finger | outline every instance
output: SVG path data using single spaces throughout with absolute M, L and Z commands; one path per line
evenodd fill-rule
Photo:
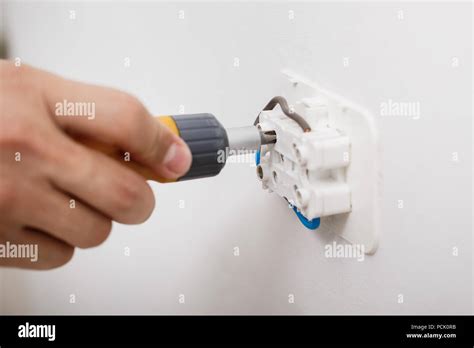
M 66 243 L 40 231 L 29 228 L 18 228 L 16 231 L 7 231 L 11 238 L 9 239 L 2 239 L 1 243 L 8 247 L 8 257 L 4 257 L 0 258 L 0 266 L 25 268 L 26 269 L 34 269 L 41 270 L 59 267 L 70 261 L 74 253 L 74 248 Z
M 28 222 L 28 226 L 42 231 L 72 246 L 83 248 L 87 248 L 96 246 L 104 242 L 110 234 L 111 228 L 111 220 L 105 216 L 87 206 L 80 201 L 64 194 L 51 187 L 42 187 L 32 191 L 22 210 L 24 216 L 20 216 L 21 220 Z
M 61 114 L 70 106 L 75 106 L 70 110 L 75 117 L 54 117 L 58 124 L 69 133 L 90 137 L 118 147 L 122 150 L 130 153 L 133 160 L 148 166 L 162 176 L 171 179 L 177 178 L 183 175 L 189 170 L 191 163 L 191 154 L 188 147 L 181 138 L 174 134 L 165 126 L 151 116 L 141 102 L 129 94 L 116 90 L 67 80 L 55 75 L 36 70 L 34 75 L 39 83 L 48 86 L 45 90 L 44 98 L 53 116 Z M 82 112 L 82 117 L 77 113 Z
M 130 224 L 140 223 L 146 220 L 152 212 L 155 204 L 154 197 L 151 189 L 147 183 L 141 176 L 101 153 L 91 150 L 72 141 L 65 136 L 60 134 L 55 142 L 62 149 L 60 158 L 56 159 L 56 163 L 52 165 L 48 175 L 56 187 L 63 191 L 68 193 L 101 212 L 105 216 L 121 223 Z

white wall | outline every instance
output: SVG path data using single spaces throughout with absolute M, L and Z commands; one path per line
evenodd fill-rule
M 382 168 L 381 240 L 378 252 L 362 261 L 324 258 L 324 246 L 335 238 L 327 230 L 310 231 L 301 226 L 280 198 L 262 191 L 253 169 L 247 164 L 229 164 L 217 178 L 166 185 L 153 184 L 158 203 L 155 214 L 141 226 L 115 225 L 113 234 L 105 244 L 92 250 L 78 251 L 69 265 L 49 272 L 3 270 L 3 313 L 414 313 L 472 313 L 472 87 L 472 12 L 470 3 L 280 3 L 189 3 L 113 2 L 56 3 L 7 2 L 7 19 L 11 55 L 21 57 L 26 62 L 77 79 L 118 87 L 138 95 L 155 114 L 177 113 L 182 103 L 186 112 L 213 112 L 227 127 L 249 125 L 273 93 L 280 69 L 289 68 L 370 109 L 376 116 L 383 151 Z M 380 103 L 389 100 L 421 102 L 421 118 L 415 121 L 406 117 L 380 117 Z M 131 68 L 123 67 L 124 57 L 131 57 Z M 178 304 L 178 294 L 186 295 L 186 304 Z M 459 57 L 459 68 L 452 67 L 452 57 Z M 343 56 L 351 59 L 349 67 L 342 66 Z M 69 20 L 69 10 L 76 10 L 76 20 Z M 452 152 L 459 152 L 459 162 L 452 162 Z M 404 304 L 397 304 L 397 294 L 404 294 Z M 287 303 L 289 293 L 296 295 L 294 304 Z M 397 200 L 404 199 L 405 209 L 398 209 Z M 75 294 L 77 303 L 69 304 L 69 294 Z M 240 257 L 233 256 L 233 247 L 240 247 Z M 288 20 L 288 10 L 294 10 L 295 20 Z M 240 58 L 240 67 L 233 67 L 234 57 Z M 131 256 L 124 256 L 124 247 L 130 247 Z M 184 10 L 185 20 L 178 19 L 179 10 Z M 185 200 L 185 209 L 179 209 L 179 200 Z M 459 247 L 459 256 L 453 256 L 453 247 Z M 403 11 L 404 20 L 397 19 L 399 9 Z

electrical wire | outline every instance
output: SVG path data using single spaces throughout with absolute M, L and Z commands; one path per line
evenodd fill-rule
M 273 110 L 276 105 L 280 105 L 281 109 L 286 116 L 293 120 L 302 128 L 305 133 L 311 131 L 311 128 L 305 119 L 301 116 L 295 112 L 291 111 L 285 98 L 279 96 L 275 96 L 269 101 L 263 109 L 263 111 Z M 258 115 L 253 125 L 257 125 L 259 122 L 259 117 Z

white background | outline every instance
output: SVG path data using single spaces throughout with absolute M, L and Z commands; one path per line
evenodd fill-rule
M 262 191 L 253 167 L 248 164 L 229 164 L 218 177 L 169 185 L 153 184 L 157 200 L 157 210 L 145 224 L 137 226 L 115 225 L 110 239 L 98 248 L 77 251 L 71 263 L 57 270 L 42 272 L 1 270 L 1 313 L 139 313 L 294 313 L 472 313 L 472 248 L 472 5 L 468 3 L 307 3 L 216 3 L 88 2 L 3 2 L 11 57 L 20 57 L 25 62 L 79 80 L 117 87 L 137 95 L 154 114 L 177 114 L 182 104 L 187 112 L 212 112 L 228 127 L 248 125 L 273 94 L 280 69 L 289 68 L 371 110 L 376 118 L 382 149 L 381 237 L 378 252 L 361 262 L 351 259 L 329 259 L 324 257 L 324 246 L 336 239 L 326 230 L 309 231 L 302 226 L 280 197 Z M 380 104 L 388 100 L 421 102 L 421 118 L 380 116 Z M 452 152 L 459 152 L 459 162 L 452 161 Z M 288 303 L 288 294 L 295 294 L 295 304 Z M 124 67 L 124 58 L 130 57 L 131 67 Z M 179 294 L 185 294 L 185 304 L 178 303 Z M 343 67 L 343 57 L 349 57 L 349 66 Z M 404 209 L 398 209 L 398 200 L 404 200 Z M 234 247 L 239 247 L 241 256 L 234 256 Z M 75 11 L 76 19 L 70 20 L 70 9 Z M 453 247 L 459 248 L 459 256 L 453 256 Z M 71 293 L 75 295 L 76 303 L 69 303 Z M 453 57 L 458 58 L 459 66 L 453 67 Z M 289 20 L 289 10 L 294 11 L 294 20 Z M 404 302 L 398 303 L 398 294 L 403 294 Z M 183 10 L 185 19 L 179 19 L 179 10 Z M 124 248 L 130 248 L 130 256 L 124 255 Z M 236 56 L 241 64 L 234 66 Z

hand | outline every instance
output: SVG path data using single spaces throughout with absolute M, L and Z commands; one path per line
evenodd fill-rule
M 39 269 L 48 269 L 63 265 L 71 259 L 75 247 L 87 248 L 99 245 L 107 238 L 111 229 L 111 220 L 126 224 L 141 223 L 148 218 L 154 207 L 154 195 L 143 177 L 103 154 L 81 145 L 75 138 L 84 137 L 114 146 L 130 153 L 131 159 L 153 170 L 162 177 L 172 179 L 183 175 L 190 167 L 191 155 L 187 145 L 183 141 L 154 119 L 137 99 L 124 92 L 75 82 L 23 65 L 19 67 L 10 62 L 0 60 L 0 265 Z M 37 245 L 37 261 L 32 257 L 14 258 L 6 249 L 25 244 L 31 246 Z

